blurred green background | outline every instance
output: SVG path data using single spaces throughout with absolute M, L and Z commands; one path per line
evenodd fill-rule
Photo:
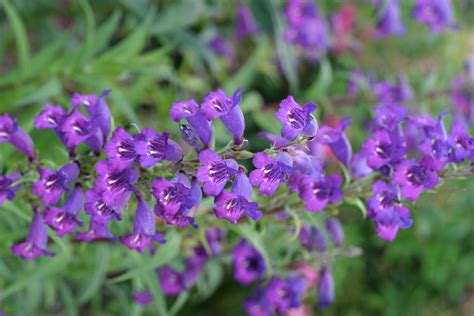
M 345 95 L 346 82 L 351 70 L 360 69 L 392 81 L 399 74 L 406 74 L 417 96 L 410 105 L 412 111 L 435 113 L 451 106 L 449 95 L 426 99 L 427 91 L 446 89 L 454 76 L 462 71 L 464 60 L 474 53 L 474 4 L 469 1 L 454 1 L 460 30 L 431 36 L 424 27 L 410 20 L 409 12 L 412 1 L 403 1 L 403 19 L 407 27 L 406 36 L 375 41 L 366 36 L 373 22 L 374 13 L 367 1 L 316 1 L 326 15 L 348 3 L 357 5 L 357 19 L 354 35 L 361 47 L 358 53 L 329 54 L 318 63 L 292 67 L 295 50 L 282 41 L 284 1 L 260 0 L 247 1 L 264 33 L 237 43 L 234 37 L 237 1 L 217 0 L 190 0 L 162 1 L 142 0 L 56 1 L 0 0 L 0 113 L 8 112 L 16 115 L 22 127 L 32 131 L 32 120 L 45 101 L 67 106 L 72 92 L 97 93 L 106 88 L 112 89 L 109 102 L 116 124 L 129 128 L 131 123 L 169 131 L 177 137 L 178 128 L 167 118 L 171 101 L 190 98 L 200 99 L 207 91 L 220 87 L 230 94 L 239 86 L 246 89 L 242 105 L 247 123 L 246 136 L 254 150 L 266 145 L 256 134 L 260 129 L 279 133 L 272 114 L 279 101 L 290 94 L 302 101 L 310 100 L 320 105 L 317 116 L 323 120 L 333 115 L 354 117 L 348 134 L 357 149 L 363 139 L 362 125 L 369 117 L 373 105 L 364 95 L 345 105 L 337 105 L 334 99 Z M 445 183 L 439 192 L 426 194 L 413 206 L 414 228 L 401 232 L 390 245 L 378 239 L 371 222 L 362 220 L 356 209 L 341 209 L 341 216 L 349 243 L 362 248 L 365 253 L 360 257 L 341 259 L 334 267 L 337 297 L 334 305 L 323 311 L 316 309 L 315 315 L 474 315 L 474 179 Z M 143 309 L 131 300 L 132 290 L 149 284 L 154 275 L 152 269 L 158 262 L 144 259 L 119 247 L 108 244 L 79 245 L 54 237 L 56 257 L 27 263 L 11 256 L 9 245 L 25 236 L 30 212 L 28 205 L 17 201 L 0 206 L 0 309 L 8 315 L 160 315 L 153 304 Z M 168 300 L 168 306 L 176 306 L 189 299 L 178 315 L 243 315 L 242 302 L 250 293 L 249 288 L 236 285 L 229 271 L 211 265 L 210 271 L 190 295 Z M 60 165 L 67 157 L 52 132 L 32 134 L 43 159 Z M 212 52 L 207 43 L 218 33 L 236 48 L 236 60 L 231 63 Z M 0 168 L 8 169 L 20 156 L 3 143 L 0 147 Z M 165 247 L 159 261 L 175 256 L 181 242 L 171 230 L 176 242 Z M 114 274 L 130 270 L 132 274 L 127 282 L 113 283 Z M 229 140 L 217 125 L 217 143 L 224 144 Z M 278 58 L 285 66 L 282 72 L 277 62 Z

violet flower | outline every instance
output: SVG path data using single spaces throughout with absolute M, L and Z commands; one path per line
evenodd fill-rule
M 209 40 L 208 45 L 211 51 L 215 53 L 216 55 L 221 56 L 227 60 L 231 64 L 235 62 L 235 59 L 236 55 L 234 47 L 221 36 L 217 34 L 216 34 Z
M 423 24 L 427 25 L 432 33 L 437 33 L 442 31 L 448 27 L 452 28 L 456 28 L 457 26 L 454 20 L 454 16 L 453 11 L 450 0 L 417 0 L 412 10 L 412 17 L 419 22 Z
M 248 35 L 252 36 L 258 34 L 260 31 L 254 20 L 252 13 L 249 7 L 239 2 L 237 10 L 237 26 L 235 34 L 236 39 L 239 41 Z
M 335 288 L 334 279 L 331 271 L 328 267 L 324 267 L 320 273 L 320 278 L 318 290 L 318 299 L 320 308 L 325 308 L 329 306 L 334 302 L 335 296 Z
M 86 191 L 86 197 L 85 210 L 88 215 L 91 216 L 93 222 L 102 225 L 106 225 L 112 220 L 122 220 L 121 211 L 122 207 L 115 205 L 113 206 L 105 202 L 103 197 L 104 195 L 104 191 L 96 188 Z
M 43 217 L 37 208 L 35 208 L 34 213 L 35 213 L 30 227 L 28 235 L 25 241 L 17 244 L 12 245 L 11 249 L 14 256 L 18 256 L 25 260 L 32 260 L 41 255 L 52 256 L 54 255 L 54 253 L 46 249 L 47 245 L 48 239 L 47 227 Z
M 401 140 L 397 139 L 385 129 L 378 129 L 373 132 L 372 137 L 367 139 L 362 146 L 363 150 L 367 153 L 367 164 L 370 168 L 375 169 L 381 168 L 381 167 L 392 162 L 396 162 L 403 158 L 407 149 L 402 146 Z
M 315 251 L 322 252 L 326 251 L 327 245 L 326 240 L 322 232 L 315 226 L 310 226 L 305 224 L 302 228 L 299 235 L 299 240 L 303 247 L 310 251 Z
M 406 79 L 404 76 L 398 76 L 396 85 L 386 81 L 376 81 L 371 83 L 371 87 L 375 96 L 379 102 L 385 105 L 394 105 L 401 104 L 406 101 L 410 100 L 413 96 L 413 92 Z
M 169 267 L 161 267 L 156 270 L 157 275 L 160 282 L 161 289 L 165 295 L 170 295 L 174 296 L 186 289 L 186 288 L 182 274 L 176 271 Z
M 75 163 L 71 163 L 64 166 L 57 171 L 39 167 L 38 171 L 40 175 L 40 179 L 32 185 L 32 190 L 35 195 L 42 198 L 43 204 L 47 206 L 56 204 L 60 199 L 63 193 L 70 190 L 69 186 L 75 181 L 79 174 L 79 168 Z
M 447 144 L 449 145 L 448 153 L 449 157 L 449 161 L 456 163 L 460 163 L 465 159 L 469 159 L 472 154 L 474 150 L 474 138 L 469 136 L 467 131 L 467 127 L 460 120 L 456 120 L 453 125 L 450 133 L 447 140 Z
M 97 240 L 106 239 L 115 240 L 107 225 L 96 221 L 93 219 L 90 223 L 87 231 L 77 233 L 76 238 L 79 241 L 87 243 L 90 242 Z
M 292 96 L 290 96 L 281 101 L 279 110 L 275 113 L 275 117 L 284 125 L 281 132 L 282 136 L 290 140 L 294 139 L 300 134 L 306 137 L 311 137 L 315 136 L 318 128 L 318 125 L 314 117 L 311 113 L 316 110 L 317 106 L 312 103 L 307 103 L 303 108 L 296 102 Z
M 329 234 L 330 238 L 335 246 L 337 247 L 341 247 L 343 245 L 344 241 L 344 232 L 340 222 L 337 218 L 329 218 L 325 220 L 325 225 L 326 229 Z
M 202 165 L 197 170 L 196 176 L 198 181 L 204 184 L 203 189 L 205 194 L 209 196 L 216 196 L 220 194 L 229 180 L 231 176 L 237 174 L 238 166 L 236 161 L 232 159 L 223 159 L 209 148 L 199 153 L 199 160 Z
M 104 147 L 104 151 L 107 156 L 112 159 L 117 159 L 127 165 L 132 163 L 136 161 L 138 155 L 135 149 L 135 139 L 121 127 L 118 127 L 113 133 L 111 138 Z
M 372 2 L 374 2 L 377 7 L 377 20 L 374 35 L 377 38 L 384 38 L 388 37 L 392 35 L 397 36 L 402 35 L 405 31 L 405 27 L 401 19 L 400 6 L 398 0 L 390 0 L 386 1 L 382 0 L 376 0 Z
M 399 134 L 400 124 L 406 117 L 406 110 L 402 107 L 395 104 L 383 104 L 378 106 L 374 109 L 375 115 L 374 123 L 378 127 L 386 129 L 392 132 L 396 132 L 396 134 Z
M 58 236 L 64 236 L 65 234 L 74 233 L 76 226 L 82 227 L 83 223 L 77 219 L 79 215 L 84 206 L 84 195 L 81 184 L 76 186 L 76 187 L 67 198 L 65 202 L 61 208 L 53 207 L 47 207 L 45 210 L 45 220 L 48 225 L 56 232 Z
M 432 189 L 438 184 L 439 178 L 436 172 L 437 166 L 433 158 L 427 156 L 423 158 L 421 162 L 419 163 L 413 160 L 407 159 L 398 164 L 393 175 L 393 181 L 401 187 L 401 194 L 403 198 L 414 201 L 418 199 L 419 196 L 424 189 Z
M 263 288 L 259 287 L 254 291 L 251 297 L 245 301 L 244 306 L 246 312 L 248 316 L 271 316 L 273 315 L 272 311 L 272 307 L 269 303 L 265 298 L 265 292 Z
M 350 124 L 350 118 L 344 118 L 339 124 L 338 128 L 332 128 L 328 126 L 321 126 L 317 133 L 316 141 L 320 142 L 321 144 L 328 145 L 334 155 L 343 165 L 348 166 L 351 160 L 352 156 L 352 147 L 346 135 L 345 130 Z
M 180 146 L 175 142 L 169 139 L 169 135 L 166 131 L 160 135 L 151 129 L 146 127 L 137 137 L 137 141 L 135 147 L 136 152 L 138 155 L 138 160 L 143 168 L 150 168 L 162 160 L 177 161 L 181 160 L 184 157 Z
M 18 125 L 16 121 L 9 116 L 9 114 L 0 115 L 0 143 L 8 142 L 19 151 L 28 157 L 31 161 L 35 159 L 34 146 L 32 140 L 28 134 L 22 129 Z
M 309 181 L 303 185 L 300 189 L 300 197 L 304 200 L 305 204 L 307 210 L 311 212 L 317 212 L 321 211 L 325 208 L 328 203 L 334 203 L 340 201 L 343 197 L 344 194 L 340 187 L 343 182 L 343 178 L 339 175 L 335 174 L 332 174 L 320 180 Z
M 175 102 L 171 104 L 170 113 L 171 119 L 177 122 L 181 121 L 183 119 L 187 120 L 192 129 L 188 127 L 185 131 L 181 128 L 182 135 L 184 133 L 184 137 L 185 141 L 189 144 L 187 139 L 191 140 L 195 137 L 191 137 L 194 132 L 199 138 L 204 145 L 204 148 L 208 148 L 211 142 L 213 135 L 214 131 L 212 126 L 212 122 L 206 118 L 204 112 L 195 101 L 191 99 L 191 100 Z M 190 144 L 192 147 L 196 148 L 194 145 Z M 192 143 L 195 143 L 194 139 Z
M 351 176 L 356 179 L 360 179 L 365 177 L 372 173 L 373 169 L 368 166 L 368 162 L 367 161 L 368 157 L 370 154 L 369 152 L 363 149 L 362 149 L 352 157 L 351 166 Z
M 268 302 L 274 307 L 277 313 L 281 314 L 285 312 L 289 309 L 299 307 L 301 304 L 302 295 L 304 294 L 305 286 L 305 281 L 304 277 L 297 276 L 285 280 L 281 279 L 272 279 L 268 285 L 265 293 L 265 297 Z
M 248 284 L 255 280 L 263 277 L 265 273 L 266 269 L 265 263 L 263 258 L 261 254 L 249 243 L 245 239 L 241 239 L 238 244 L 234 247 L 232 251 L 233 265 L 234 277 L 239 283 L 244 284 Z
M 64 138 L 65 144 L 69 149 L 73 149 L 73 148 L 91 138 L 92 134 L 91 121 L 84 115 L 75 108 L 62 122 L 59 130 L 62 134 Z
M 153 296 L 151 292 L 147 291 L 142 291 L 138 292 L 135 292 L 133 295 L 133 300 L 138 304 L 144 306 L 151 304 L 151 303 L 153 300 Z
M 252 186 L 248 178 L 244 172 L 239 172 L 236 176 L 230 192 L 223 191 L 215 200 L 215 206 L 214 211 L 217 217 L 221 219 L 225 219 L 234 224 L 236 224 L 241 217 L 245 214 L 255 221 L 259 220 L 263 214 L 258 208 L 258 203 L 254 202 L 251 202 L 252 192 Z
M 218 89 L 207 94 L 201 102 L 202 106 L 202 110 L 205 116 L 209 121 L 217 118 L 220 119 L 223 124 L 233 137 L 236 144 L 241 144 L 243 140 L 243 136 L 245 128 L 245 120 L 239 104 L 240 104 L 243 89 L 239 88 L 234 93 L 230 99 L 222 89 Z
M 162 234 L 156 234 L 156 224 L 154 215 L 150 207 L 143 199 L 141 195 L 136 195 L 137 202 L 137 206 L 135 215 L 133 232 L 129 236 L 120 238 L 121 243 L 128 247 L 129 249 L 138 251 L 141 254 L 145 249 L 154 250 L 153 241 L 163 244 L 165 241 Z
M 14 199 L 16 192 L 22 188 L 22 184 L 14 185 L 13 184 L 22 177 L 20 173 L 11 173 L 13 174 L 9 174 L 2 176 L 0 176 L 0 206 L 2 205 L 5 199 L 12 200 Z
M 111 129 L 111 115 L 110 110 L 106 102 L 105 97 L 109 95 L 111 91 L 109 90 L 104 90 L 97 100 L 93 105 L 86 105 L 86 109 L 89 113 L 92 125 L 92 130 L 100 130 L 103 138 L 100 143 L 105 144 L 109 136 Z
M 60 125 L 65 116 L 65 112 L 60 105 L 53 106 L 53 105 L 49 103 L 45 103 L 43 111 L 35 118 L 34 123 L 35 128 L 39 130 L 44 129 L 57 129 Z
M 202 142 L 199 137 L 199 136 L 196 131 L 191 125 L 187 124 L 180 124 L 179 128 L 181 133 L 181 136 L 185 143 L 192 147 L 192 148 L 198 152 L 205 148 L 206 146 Z
M 253 165 L 257 168 L 250 173 L 250 181 L 253 186 L 259 186 L 259 194 L 264 194 L 269 196 L 273 195 L 278 188 L 281 182 L 286 182 L 288 175 L 292 170 L 293 162 L 291 156 L 285 152 L 281 152 L 274 158 L 263 152 L 255 153 L 253 160 Z
M 210 228 L 206 230 L 205 234 L 207 242 L 211 252 L 210 255 L 215 256 L 222 254 L 222 243 L 226 240 L 226 230 L 222 229 L 224 228 L 215 227 L 214 228 Z

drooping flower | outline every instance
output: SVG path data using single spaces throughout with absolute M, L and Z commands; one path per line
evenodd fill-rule
M 245 239 L 241 239 L 237 245 L 234 248 L 232 252 L 234 277 L 239 283 L 244 284 L 248 284 L 257 279 L 261 278 L 265 273 L 266 269 L 265 262 L 261 254 L 249 243 Z
M 241 170 L 236 176 L 230 192 L 224 191 L 217 196 L 215 200 L 215 206 L 214 211 L 217 217 L 221 219 L 225 219 L 234 224 L 236 224 L 241 217 L 245 214 L 255 221 L 261 218 L 263 214 L 258 208 L 258 204 L 255 202 L 251 202 L 252 192 L 252 186 L 248 178 Z
M 186 289 L 186 286 L 182 274 L 176 271 L 169 267 L 165 266 L 166 267 L 161 267 L 156 270 L 157 275 L 160 282 L 161 289 L 165 295 L 176 295 Z
M 12 245 L 11 249 L 13 254 L 20 257 L 25 260 L 32 260 L 41 255 L 52 256 L 54 255 L 54 253 L 46 249 L 48 240 L 47 227 L 43 217 L 38 208 L 35 208 L 34 212 L 35 212 L 29 231 L 28 235 L 25 241 L 17 244 Z
M 251 10 L 245 5 L 240 2 L 239 1 L 237 11 L 237 26 L 235 34 L 236 39 L 239 41 L 245 37 L 255 35 L 261 31 L 255 23 Z
M 457 28 L 456 24 L 454 20 L 454 16 L 453 11 L 450 0 L 417 0 L 412 10 L 412 17 L 417 21 L 428 26 L 431 32 L 434 33 L 440 32 L 449 27 L 452 28 Z
M 128 201 L 131 195 L 131 193 L 135 191 L 135 187 L 133 185 L 138 179 L 139 175 L 139 171 L 137 167 L 128 165 L 117 159 L 110 160 L 105 160 L 101 161 L 96 164 L 96 171 L 99 176 L 95 179 L 94 184 L 96 192 L 101 192 L 103 201 L 107 205 L 115 209 L 122 209 Z
M 89 227 L 87 231 L 77 233 L 76 238 L 79 241 L 88 243 L 89 242 L 102 239 L 109 239 L 113 240 L 115 239 L 108 227 L 107 224 L 102 223 L 98 222 L 93 219 L 90 223 Z
M 374 131 L 372 137 L 367 139 L 362 146 L 363 150 L 367 153 L 367 164 L 370 168 L 374 169 L 378 169 L 389 163 L 399 161 L 405 155 L 406 149 L 400 139 L 396 138 L 385 129 L 380 128 Z
M 438 167 L 434 159 L 428 156 L 425 156 L 420 163 L 409 159 L 403 161 L 397 165 L 393 177 L 393 181 L 401 187 L 401 194 L 403 198 L 414 201 L 418 199 L 419 196 L 424 189 L 432 189 L 438 184 L 439 178 L 436 171 Z
M 278 314 L 282 314 L 291 308 L 295 308 L 301 305 L 302 296 L 304 293 L 306 284 L 305 278 L 301 276 L 297 276 L 286 279 L 279 279 L 275 278 L 271 280 L 265 292 L 265 297 L 268 302 L 274 307 Z
M 275 113 L 275 117 L 284 125 L 281 132 L 282 136 L 290 140 L 301 134 L 306 137 L 312 137 L 316 135 L 318 129 L 318 125 L 314 117 L 311 113 L 315 111 L 317 107 L 312 103 L 307 103 L 303 108 L 296 102 L 292 96 L 290 96 L 281 101 L 279 110 Z
M 326 229 L 329 234 L 330 238 L 335 246 L 337 247 L 341 247 L 344 242 L 344 232 L 340 222 L 337 218 L 329 218 L 325 220 L 325 225 Z
M 70 194 L 61 208 L 50 206 L 45 208 L 45 220 L 48 225 L 56 232 L 58 236 L 62 236 L 66 234 L 73 233 L 75 230 L 76 226 L 81 226 L 84 224 L 78 220 L 79 213 L 80 213 L 84 206 L 84 195 L 81 184 L 76 186 L 76 187 Z
M 299 235 L 299 240 L 303 247 L 310 251 L 315 251 L 322 252 L 326 251 L 327 247 L 326 239 L 321 231 L 315 226 L 303 225 Z
M 340 187 L 343 182 L 343 178 L 339 175 L 335 174 L 332 174 L 320 180 L 311 180 L 301 185 L 300 192 L 300 197 L 304 200 L 305 204 L 307 210 L 311 212 L 318 212 L 324 209 L 328 203 L 334 203 L 340 201 L 343 197 L 344 194 Z
M 351 160 L 352 156 L 352 147 L 346 135 L 345 130 L 350 124 L 350 118 L 344 118 L 339 124 L 338 128 L 333 128 L 324 125 L 320 127 L 317 133 L 316 141 L 320 142 L 321 144 L 328 145 L 334 155 L 340 162 L 346 166 L 348 166 Z
M 204 112 L 195 101 L 191 99 L 192 100 L 181 101 L 175 102 L 171 104 L 170 113 L 171 119 L 177 122 L 181 121 L 182 119 L 186 119 L 191 127 L 192 127 L 192 131 L 187 130 L 183 131 L 183 126 L 181 129 L 182 134 L 186 132 L 183 138 L 186 140 L 189 139 L 189 140 L 194 139 L 191 132 L 195 133 L 199 138 L 204 145 L 204 148 L 208 148 L 212 139 L 214 131 L 212 126 L 212 122 L 206 118 Z M 191 146 L 196 147 L 194 145 L 190 144 Z M 187 141 L 188 145 L 190 143 Z M 191 142 L 194 143 L 195 141 Z
M 120 238 L 121 243 L 128 247 L 129 249 L 136 250 L 141 254 L 145 249 L 154 250 L 153 241 L 163 244 L 165 241 L 162 234 L 156 234 L 156 224 L 154 215 L 148 204 L 141 195 L 137 195 L 137 205 L 134 222 L 133 232 L 129 236 Z
M 35 159 L 34 146 L 32 140 L 28 134 L 22 129 L 18 125 L 16 121 L 9 116 L 9 114 L 0 115 L 0 143 L 8 142 L 19 151 L 28 157 L 31 161 Z
M 142 291 L 138 292 L 135 292 L 133 295 L 133 300 L 138 304 L 144 306 L 151 304 L 151 303 L 153 300 L 153 296 L 151 292 L 147 291 Z
M 70 163 L 57 170 L 52 170 L 41 167 L 37 168 L 41 178 L 32 186 L 32 190 L 35 195 L 42 198 L 42 202 L 47 206 L 56 204 L 60 199 L 63 193 L 69 190 L 71 185 L 79 175 L 79 167 L 74 163 Z
M 194 218 L 189 215 L 192 208 L 197 208 L 202 200 L 202 193 L 200 188 L 194 180 L 191 184 L 189 180 L 183 173 L 178 173 L 172 181 L 161 178 L 155 179 L 152 184 L 153 189 L 152 192 L 153 196 L 157 199 L 157 203 L 155 207 L 155 214 L 166 221 L 169 225 L 175 225 L 179 227 L 184 227 L 190 224 L 195 227 Z
M 237 174 L 238 166 L 236 161 L 232 159 L 223 159 L 210 149 L 202 151 L 199 155 L 199 160 L 202 165 L 197 170 L 196 176 L 198 181 L 204 184 L 203 189 L 205 194 L 209 196 L 216 196 L 220 194 L 229 180 L 231 176 Z
M 55 129 L 59 127 L 61 123 L 65 116 L 65 112 L 60 105 L 53 106 L 53 105 L 49 103 L 45 103 L 43 111 L 35 118 L 34 123 L 35 128 L 39 130 L 44 129 Z
M 116 206 L 118 205 L 113 206 L 105 202 L 103 196 L 104 191 L 96 188 L 86 191 L 86 197 L 85 210 L 88 215 L 91 216 L 93 222 L 102 225 L 106 225 L 112 220 L 122 220 L 121 211 L 122 207 Z
M 135 149 L 135 139 L 121 127 L 118 127 L 113 133 L 111 138 L 104 147 L 104 151 L 107 156 L 112 159 L 118 159 L 125 164 L 130 164 L 136 161 L 138 155 Z
M 243 136 L 245 128 L 245 120 L 240 105 L 243 89 L 239 88 L 234 93 L 232 97 L 228 97 L 224 91 L 220 89 L 211 92 L 206 95 L 201 102 L 202 106 L 202 111 L 208 120 L 220 119 L 223 124 L 233 137 L 236 144 L 241 144 L 243 140 Z
M 196 131 L 191 125 L 187 124 L 180 124 L 179 128 L 181 133 L 181 136 L 185 143 L 192 147 L 192 148 L 198 152 L 205 148 L 205 146 L 200 139 Z
M 373 1 L 377 8 L 377 19 L 376 26 L 374 32 L 374 37 L 379 38 L 385 38 L 393 35 L 396 36 L 402 35 L 405 31 L 405 27 L 401 19 L 400 9 L 400 5 L 398 0 L 390 0 L 386 1 L 380 0 L 375 0 Z
M 278 188 L 281 182 L 285 182 L 292 169 L 293 163 L 291 156 L 285 152 L 281 152 L 274 158 L 263 152 L 255 154 L 253 161 L 253 165 L 257 168 L 250 173 L 250 181 L 253 186 L 259 186 L 259 193 L 271 196 Z
M 20 173 L 11 173 L 13 174 L 9 174 L 2 176 L 0 176 L 0 206 L 2 205 L 5 199 L 12 200 L 14 199 L 16 192 L 22 188 L 22 184 L 14 185 L 16 181 L 20 179 L 21 175 Z
M 318 299 L 320 308 L 325 308 L 332 304 L 334 300 L 335 296 L 335 288 L 334 279 L 331 271 L 329 267 L 324 267 L 320 272 L 320 278 L 318 290 Z
M 151 129 L 146 128 L 138 135 L 135 149 L 138 155 L 138 159 L 143 168 L 148 168 L 153 166 L 157 163 L 163 160 L 177 161 L 182 159 L 183 155 L 181 148 L 177 143 L 169 139 L 169 135 L 166 131 L 160 135 Z

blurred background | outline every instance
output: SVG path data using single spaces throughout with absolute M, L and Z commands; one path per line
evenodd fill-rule
M 370 35 L 378 15 L 369 1 L 317 0 L 321 15 L 333 22 L 336 12 L 345 12 L 349 25 L 330 39 L 337 44 L 316 62 L 303 59 L 297 49 L 282 39 L 286 24 L 284 13 L 286 1 L 270 0 L 240 1 L 250 8 L 259 30 L 250 36 L 236 39 L 238 1 L 218 0 L 100 0 L 54 1 L 0 0 L 0 114 L 7 112 L 15 114 L 21 126 L 31 132 L 34 117 L 39 113 L 45 101 L 66 106 L 72 93 L 100 93 L 104 88 L 113 90 L 108 100 L 116 125 L 131 128 L 131 123 L 169 131 L 177 137 L 179 128 L 167 116 L 172 101 L 194 98 L 199 99 L 210 90 L 221 87 L 229 94 L 239 87 L 246 89 L 242 105 L 247 125 L 246 135 L 253 150 L 261 149 L 268 144 L 256 135 L 261 130 L 279 133 L 273 114 L 280 100 L 291 94 L 302 103 L 309 100 L 319 104 L 318 119 L 327 122 L 345 116 L 354 117 L 348 135 L 357 150 L 365 134 L 362 128 L 375 104 L 368 90 L 353 98 L 347 98 L 346 86 L 353 70 L 359 70 L 377 78 L 395 82 L 398 75 L 405 75 L 415 94 L 408 106 L 413 113 L 436 113 L 453 105 L 447 92 L 455 75 L 462 73 L 465 60 L 474 55 L 474 0 L 453 0 L 458 28 L 432 35 L 425 27 L 409 18 L 413 1 L 401 1 L 401 15 L 406 28 L 405 35 L 376 40 Z M 340 211 L 348 242 L 363 249 L 363 256 L 338 260 L 334 267 L 336 282 L 336 303 L 324 311 L 316 309 L 315 315 L 474 315 L 474 179 L 446 183 L 436 194 L 427 193 L 411 207 L 415 223 L 412 229 L 401 231 L 395 241 L 389 244 L 378 239 L 373 230 L 373 223 L 363 220 L 357 210 L 347 208 Z M 19 201 L 0 206 L 0 309 L 8 315 L 158 315 L 153 306 L 140 307 L 130 299 L 134 282 L 115 283 L 108 280 L 117 273 L 135 266 L 137 258 L 119 247 L 107 244 L 76 245 L 69 241 L 57 243 L 58 257 L 27 263 L 11 256 L 10 244 L 26 235 L 28 206 Z M 249 289 L 233 281 L 230 269 L 208 274 L 190 295 L 178 315 L 243 315 L 242 301 L 251 294 Z M 59 164 L 68 158 L 52 131 L 32 135 L 43 159 Z M 7 168 L 20 156 L 8 147 L 0 143 L 0 169 Z M 217 125 L 217 144 L 226 144 L 229 140 Z M 169 307 L 182 303 L 168 298 Z

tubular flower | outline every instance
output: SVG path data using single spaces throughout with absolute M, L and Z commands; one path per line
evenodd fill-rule
M 286 181 L 289 174 L 292 170 L 293 162 L 291 156 L 287 153 L 281 152 L 274 158 L 263 152 L 260 152 L 255 155 L 253 159 L 253 164 L 257 169 L 252 171 L 250 174 L 250 181 L 253 186 L 259 186 L 259 193 L 264 194 L 269 196 L 273 195 L 278 188 L 281 182 Z
M 56 204 L 60 199 L 64 192 L 69 191 L 70 184 L 72 184 L 79 175 L 79 169 L 76 163 L 70 163 L 56 171 L 40 167 L 38 169 L 41 178 L 32 186 L 32 190 L 35 195 L 42 198 L 42 202 L 47 206 Z
M 281 101 L 279 110 L 275 113 L 275 117 L 284 125 L 281 132 L 282 136 L 290 140 L 295 139 L 300 133 L 306 137 L 311 137 L 315 136 L 318 128 L 318 125 L 314 117 L 311 113 L 315 111 L 317 107 L 312 103 L 307 103 L 303 108 L 296 102 L 292 96 L 290 96 Z

